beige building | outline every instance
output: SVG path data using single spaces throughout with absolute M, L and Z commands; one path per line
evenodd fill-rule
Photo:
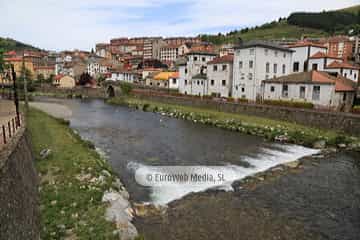
M 74 88 L 76 84 L 75 83 L 75 79 L 70 76 L 67 76 L 59 75 L 55 77 L 53 84 L 54 85 L 60 88 Z
M 48 79 L 50 76 L 55 74 L 55 66 L 36 66 L 38 67 L 34 67 L 35 72 L 36 76 L 34 77 L 36 77 L 41 74 L 43 75 L 45 79 Z

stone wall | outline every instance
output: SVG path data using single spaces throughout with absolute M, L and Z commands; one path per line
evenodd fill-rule
M 106 98 L 106 91 L 102 88 L 92 88 L 80 87 L 76 87 L 71 89 L 52 87 L 42 87 L 42 88 L 35 89 L 40 92 L 46 93 L 59 94 L 68 96 L 69 95 L 86 97 L 93 98 Z
M 339 112 L 333 112 L 317 110 L 302 109 L 256 104 L 238 103 L 220 102 L 209 100 L 202 100 L 198 98 L 194 98 L 170 96 L 159 96 L 138 94 L 136 95 L 140 98 L 167 103 L 198 107 L 206 108 L 224 112 L 244 114 L 292 122 L 312 127 L 330 129 L 337 131 L 341 131 L 353 135 L 360 136 L 360 114 L 354 114 Z
M 28 135 L 23 127 L 0 152 L 0 239 L 39 239 L 39 232 L 38 185 L 37 174 L 34 165 L 34 160 Z

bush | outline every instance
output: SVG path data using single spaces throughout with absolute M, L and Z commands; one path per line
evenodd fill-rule
M 356 105 L 358 106 L 354 106 L 352 110 L 353 114 L 354 113 L 360 114 L 360 105 Z
M 291 107 L 298 108 L 313 109 L 314 107 L 314 105 L 312 103 L 308 102 L 290 101 L 278 100 L 264 100 L 263 103 L 267 105 L 273 105 L 278 106 Z
M 131 92 L 133 88 L 131 84 L 129 83 L 122 82 L 124 83 L 120 83 L 120 87 L 123 94 L 126 95 L 130 95 Z

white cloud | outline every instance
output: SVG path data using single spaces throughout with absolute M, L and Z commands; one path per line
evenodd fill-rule
M 0 8 L 2 12 L 0 16 L 0 36 L 14 38 L 47 49 L 71 49 L 75 48 L 90 49 L 97 42 L 109 41 L 111 37 L 128 36 L 159 35 L 169 36 L 182 35 L 196 35 L 210 29 L 217 29 L 229 26 L 250 26 L 289 15 L 292 11 L 319 11 L 325 9 L 335 9 L 353 5 L 359 2 L 352 0 L 322 0 L 318 1 L 308 0 L 290 2 L 285 0 L 272 1 L 260 0 L 247 1 L 241 0 L 226 0 L 218 1 L 192 0 L 96 0 L 0 0 Z M 170 4 L 177 4 L 175 9 L 165 9 Z M 165 17 L 160 15 L 165 13 Z

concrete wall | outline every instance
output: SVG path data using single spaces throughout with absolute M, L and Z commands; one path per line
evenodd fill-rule
M 328 129 L 332 129 L 336 131 L 342 131 L 352 135 L 360 136 L 360 115 L 354 114 L 336 112 L 332 112 L 316 110 L 300 109 L 284 107 L 263 105 L 259 104 L 231 103 L 219 102 L 190 98 L 180 97 L 160 96 L 138 95 L 138 97 L 151 100 L 168 103 L 186 105 L 188 106 L 201 107 L 226 112 L 244 114 L 286 121 L 293 122 L 307 126 Z
M 31 145 L 29 141 L 29 137 L 25 133 L 23 128 L 18 133 L 5 148 L 1 150 L 0 155 L 0 239 L 39 239 L 40 222 L 39 221 L 38 183 L 37 174 L 34 165 L 33 155 L 31 149 Z

